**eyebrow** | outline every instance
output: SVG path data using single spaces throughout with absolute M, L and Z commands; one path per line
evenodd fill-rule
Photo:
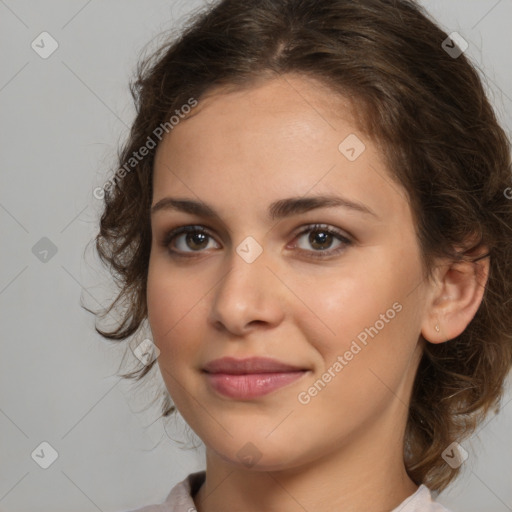
M 331 208 L 340 207 L 373 216 L 378 219 L 379 217 L 372 209 L 361 203 L 349 200 L 340 196 L 332 195 L 324 195 L 320 196 L 295 197 L 278 200 L 269 205 L 268 214 L 269 219 L 273 221 L 321 208 Z M 151 214 L 161 211 L 179 211 L 199 216 L 221 220 L 220 217 L 211 206 L 203 202 L 186 199 L 179 199 L 167 197 L 162 199 L 151 207 Z

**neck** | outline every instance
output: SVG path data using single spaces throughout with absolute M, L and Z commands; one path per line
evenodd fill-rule
M 330 453 L 321 458 L 290 468 L 266 471 L 247 469 L 226 461 L 207 448 L 207 465 L 205 482 L 195 497 L 197 512 L 218 512 L 223 510 L 251 512 L 293 512 L 342 510 L 346 512 L 389 512 L 399 505 L 419 488 L 408 476 L 403 461 L 403 433 L 390 430 L 387 436 L 382 436 L 382 428 L 377 432 L 369 428 L 364 429 Z

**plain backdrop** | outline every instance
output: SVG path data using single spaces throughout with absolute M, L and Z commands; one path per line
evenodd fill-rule
M 142 48 L 164 30 L 180 27 L 188 13 L 207 4 L 199 0 L 102 0 L 0 0 L 0 236 L 0 306 L 1 346 L 0 369 L 0 510 L 4 512 L 117 512 L 163 501 L 171 487 L 191 472 L 203 469 L 203 449 L 190 449 L 196 440 L 179 419 L 164 424 L 158 417 L 158 403 L 150 404 L 161 383 L 156 373 L 151 384 L 138 389 L 115 377 L 123 358 L 128 367 L 136 361 L 129 347 L 105 342 L 94 332 L 94 318 L 80 307 L 81 299 L 91 306 L 107 303 L 110 276 L 101 268 L 88 244 L 96 232 L 101 202 L 93 197 L 94 188 L 102 185 L 114 164 L 117 145 L 126 135 L 135 111 L 127 88 Z M 500 117 L 509 132 L 512 126 L 511 0 L 429 0 L 424 3 L 448 32 L 458 31 L 469 43 L 468 53 L 478 65 Z M 469 455 L 458 483 L 438 498 L 455 512 L 504 512 L 512 510 L 512 395 L 508 391 L 501 414 L 490 418 L 464 446 Z M 55 460 L 47 469 L 40 467 Z

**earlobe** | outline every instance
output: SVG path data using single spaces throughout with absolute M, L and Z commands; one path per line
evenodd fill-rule
M 458 336 L 464 331 L 474 317 L 482 302 L 489 273 L 489 256 L 485 256 L 470 261 L 454 262 L 438 267 L 437 277 L 433 286 L 433 291 L 427 313 L 422 326 L 422 336 L 431 343 L 442 343 Z

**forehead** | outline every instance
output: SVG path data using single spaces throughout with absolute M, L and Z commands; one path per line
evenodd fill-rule
M 258 147 L 258 152 L 263 156 L 274 149 L 275 144 L 270 144 L 278 135 L 281 149 L 285 149 L 284 141 L 297 142 L 310 142 L 309 148 L 329 131 L 333 137 L 340 128 L 340 122 L 346 125 L 341 129 L 359 130 L 352 116 L 352 103 L 316 80 L 304 76 L 291 75 L 267 80 L 261 80 L 252 85 L 241 88 L 230 86 L 217 87 L 202 97 L 189 116 L 172 129 L 159 147 L 159 153 L 170 147 L 177 156 L 193 147 L 196 151 L 188 157 L 200 156 L 207 150 L 209 154 L 230 153 L 229 148 L 241 147 L 244 141 L 254 140 L 253 147 L 269 142 L 263 155 Z M 245 144 L 244 150 L 249 151 L 252 144 Z
M 231 195 L 255 196 L 266 203 L 285 197 L 337 191 L 352 195 L 356 200 L 366 199 L 378 208 L 388 209 L 394 206 L 389 194 L 394 192 L 397 200 L 403 200 L 402 192 L 396 184 L 390 189 L 391 180 L 382 155 L 371 139 L 362 132 L 355 120 L 352 102 L 313 80 L 302 77 L 290 76 L 263 82 L 255 86 L 238 90 L 217 89 L 201 100 L 191 116 L 177 125 L 160 143 L 155 160 L 154 173 L 154 202 L 168 192 L 187 196 L 194 195 L 210 203 L 222 196 L 224 200 Z M 347 145 L 361 155 L 357 159 L 347 158 Z

